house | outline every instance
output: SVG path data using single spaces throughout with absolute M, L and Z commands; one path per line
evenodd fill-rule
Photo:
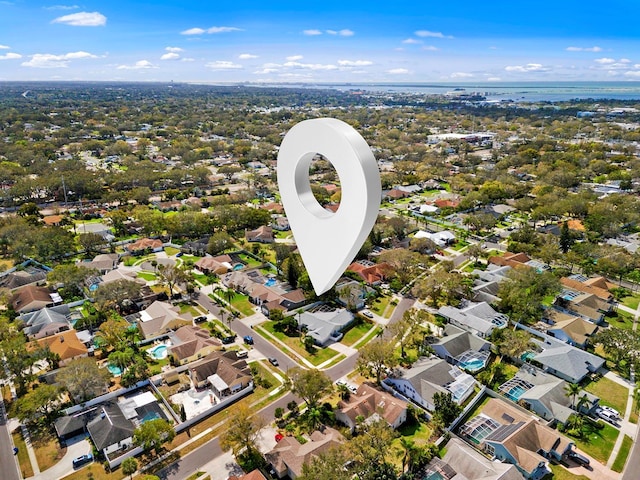
M 173 358 L 173 364 L 178 365 L 185 364 L 204 357 L 213 351 L 218 350 L 222 347 L 222 342 L 217 338 L 211 336 L 208 330 L 192 325 L 187 325 L 177 329 L 171 337 L 173 344 L 168 350 L 168 355 Z
M 343 336 L 342 331 L 354 321 L 354 315 L 349 311 L 345 309 L 332 309 L 322 308 L 325 306 L 320 306 L 320 308 L 300 313 L 298 322 L 300 326 L 306 327 L 307 331 L 306 335 L 314 339 L 314 343 L 320 346 L 324 346 L 331 341 L 339 341 Z
M 411 193 L 406 191 L 401 190 L 396 188 L 392 188 L 392 189 L 383 192 L 383 199 L 390 200 L 396 200 L 404 198 L 411 196 Z
M 506 315 L 496 312 L 490 305 L 485 302 L 476 303 L 470 302 L 463 302 L 460 308 L 457 307 L 445 306 L 439 308 L 438 313 L 444 317 L 452 324 L 475 334 L 483 338 L 488 337 L 495 328 L 505 328 L 508 324 L 509 320 Z
M 455 243 L 456 242 L 456 238 L 454 233 L 450 231 L 446 230 L 438 232 L 433 233 L 420 230 L 414 236 L 414 238 L 426 238 L 432 241 L 440 247 L 446 247 Z
M 457 404 L 461 404 L 473 393 L 476 382 L 472 376 L 464 372 L 457 367 L 449 364 L 444 360 L 435 358 L 422 358 L 409 369 L 400 369 L 400 376 L 387 377 L 383 383 L 427 410 L 433 412 L 435 408 L 433 397 L 435 393 L 450 393 Z
M 108 272 L 101 277 L 102 282 L 100 283 L 107 284 L 119 280 L 133 281 L 142 285 L 145 285 L 146 283 L 143 279 L 138 277 L 135 271 L 126 270 L 118 269 L 118 268 Z
M 340 400 L 337 406 L 336 419 L 351 429 L 352 433 L 358 422 L 358 417 L 362 417 L 365 422 L 374 420 L 383 419 L 391 428 L 396 429 L 406 421 L 407 417 L 407 402 L 396 397 L 384 391 L 379 390 L 372 385 L 366 383 L 359 386 L 356 393 L 349 396 L 348 400 Z
M 378 264 L 367 260 L 358 260 L 358 261 L 351 263 L 346 270 L 354 272 L 360 277 L 362 281 L 371 286 L 379 285 L 386 280 L 393 268 L 386 262 Z
M 122 411 L 117 403 L 109 402 L 98 407 L 99 413 L 96 417 L 87 424 L 87 430 L 97 450 L 101 452 L 106 456 L 111 453 L 121 449 L 124 450 L 130 447 L 133 442 L 133 433 L 136 427 L 132 421 L 126 418 Z
M 418 478 L 426 480 L 523 480 L 523 477 L 515 465 L 492 461 L 458 438 L 452 437 L 446 445 L 444 458 L 434 457 L 422 471 Z
M 337 296 L 336 301 L 350 310 L 359 310 L 365 307 L 365 300 L 369 294 L 375 293 L 375 290 L 368 286 L 363 285 L 355 280 L 345 277 L 341 277 L 335 285 L 335 289 Z
M 611 304 L 615 301 L 613 294 L 608 290 L 612 287 L 616 287 L 608 283 L 605 278 L 600 276 L 588 278 L 581 275 L 577 274 L 567 277 L 563 277 L 559 280 L 563 286 L 569 289 L 587 294 L 592 294 L 596 296 L 600 299 Z
M 273 216 L 271 225 L 273 229 L 280 231 L 286 231 L 290 230 L 290 226 L 288 218 L 284 216 Z
M 181 313 L 180 308 L 169 303 L 156 300 L 144 310 L 131 316 L 127 317 L 137 321 L 139 329 L 144 338 L 151 338 L 158 335 L 178 328 L 185 325 L 191 325 L 193 320 L 192 316 L 189 312 Z
M 613 304 L 601 299 L 594 294 L 584 293 L 566 288 L 555 298 L 554 304 L 557 308 L 564 310 L 597 324 L 602 324 L 604 321 L 604 315 L 613 308 Z
M 525 266 L 531 259 L 527 254 L 523 253 L 504 252 L 501 256 L 495 256 L 489 257 L 488 262 L 491 264 L 499 266 L 508 266 L 514 268 Z
M 29 284 L 15 291 L 11 299 L 11 304 L 14 311 L 19 314 L 31 312 L 47 307 L 52 306 L 56 303 L 61 303 L 62 299 L 56 294 L 55 300 L 48 288 Z
M 141 255 L 148 251 L 154 252 L 158 252 L 163 250 L 163 244 L 161 240 L 157 239 L 144 238 L 136 241 L 132 243 L 127 244 L 125 247 L 128 252 L 133 255 Z
M 115 236 L 113 234 L 112 228 L 102 223 L 84 223 L 76 225 L 76 231 L 79 233 L 93 233 L 101 236 L 105 241 L 107 243 L 115 240 Z
M 426 204 L 418 207 L 418 210 L 420 214 L 425 215 L 436 215 L 440 213 L 440 209 L 436 206 L 431 204 Z
M 210 256 L 206 256 L 198 260 L 194 265 L 195 267 L 206 275 L 213 274 L 221 275 L 232 270 L 234 261 L 229 255 L 219 255 L 214 257 Z
M 92 269 L 98 271 L 102 276 L 108 272 L 117 268 L 119 261 L 119 254 L 114 253 L 112 254 L 100 254 L 96 256 L 89 262 L 78 262 L 77 265 L 81 267 Z
M 449 198 L 441 198 L 437 199 L 434 203 L 437 207 L 441 209 L 448 208 L 456 208 L 459 206 L 460 202 L 460 198 L 456 196 L 455 197 Z
M 200 256 L 206 256 L 208 249 L 208 244 L 210 239 L 210 235 L 207 235 L 197 240 L 185 242 L 180 248 L 180 252 Z
M 280 214 L 284 213 L 284 208 L 281 203 L 271 202 L 262 205 L 258 208 L 269 211 L 273 213 Z
M 61 215 L 47 215 L 42 218 L 42 222 L 47 226 L 59 226 L 62 221 L 64 217 Z
M 274 243 L 274 237 L 273 230 L 271 226 L 261 226 L 254 230 L 246 231 L 245 233 L 245 237 L 248 242 L 270 243 Z
M 474 278 L 474 284 L 472 288 L 473 294 L 472 300 L 475 302 L 485 302 L 489 304 L 494 304 L 499 302 L 498 292 L 500 283 L 505 280 L 508 272 L 513 267 L 507 266 L 499 266 L 490 263 L 485 270 L 473 270 L 472 275 Z
M 430 344 L 437 356 L 462 369 L 473 373 L 485 367 L 489 358 L 491 343 L 470 332 L 450 324 L 444 327 L 443 337 L 437 343 Z
M 0 276 L 0 287 L 12 290 L 31 284 L 42 284 L 46 283 L 47 273 L 46 271 L 38 269 L 30 269 L 28 270 L 17 270 L 10 272 L 6 272 Z
M 553 338 L 551 336 L 540 333 L 540 338 L 533 338 L 532 342 L 542 350 L 530 359 L 541 365 L 544 370 L 571 383 L 579 383 L 588 375 L 599 371 L 605 365 L 605 360 L 602 358 Z
M 244 475 L 240 476 L 235 476 L 235 475 L 228 477 L 228 480 L 267 480 L 265 476 L 258 470 L 257 469 Z
M 207 387 L 211 387 L 219 398 L 235 393 L 253 384 L 251 372 L 245 360 L 243 359 L 238 359 L 235 351 L 222 352 L 215 351 L 210 353 L 201 360 L 190 367 L 189 374 L 192 384 L 198 389 Z
M 481 413 L 462 426 L 459 431 L 460 435 L 475 444 L 491 457 L 503 462 L 515 465 L 523 476 L 528 479 L 538 480 L 551 473 L 549 466 L 550 459 L 560 461 L 570 451 L 574 444 L 570 439 L 532 417 L 531 414 L 499 399 L 491 398 L 482 409 Z
M 78 338 L 75 330 L 68 330 L 63 332 L 40 338 L 36 340 L 37 344 L 41 348 L 48 348 L 53 354 L 57 354 L 60 359 L 60 367 L 65 365 L 74 359 L 88 356 L 88 349 Z
M 86 434 L 86 427 L 88 422 L 95 417 L 95 412 L 84 412 L 84 413 L 72 415 L 67 415 L 56 419 L 53 424 L 58 437 L 62 442 L 81 434 Z
M 582 317 L 572 314 L 566 313 L 555 308 L 548 308 L 544 310 L 543 319 L 552 325 L 546 328 L 546 333 L 560 340 L 580 348 L 585 348 L 589 342 L 589 339 L 598 331 L 599 327 L 595 323 L 588 321 Z
M 574 399 L 567 395 L 567 382 L 558 378 L 550 373 L 546 373 L 530 365 L 523 365 L 515 376 L 504 383 L 499 387 L 499 391 L 506 397 L 532 411 L 547 421 L 558 421 L 564 425 L 570 416 L 578 411 L 587 415 L 599 405 L 599 398 L 585 391 L 580 391 Z M 587 401 L 580 400 L 583 396 Z
M 46 307 L 40 310 L 23 314 L 18 319 L 22 322 L 23 328 L 23 332 L 30 338 L 36 339 L 62 332 L 70 329 L 70 309 L 68 305 L 60 305 L 53 307 Z
M 339 447 L 345 438 L 336 430 L 326 426 L 321 432 L 317 430 L 312 433 L 306 443 L 300 443 L 295 436 L 286 436 L 276 444 L 274 448 L 265 454 L 265 458 L 274 470 L 278 478 L 283 478 L 288 477 L 293 480 L 302 474 L 302 467 L 305 463 L 309 463 L 321 454 L 333 447 Z

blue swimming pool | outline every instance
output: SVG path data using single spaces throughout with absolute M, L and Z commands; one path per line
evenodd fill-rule
M 269 278 L 269 279 L 265 281 L 265 286 L 270 287 L 275 285 L 276 284 L 276 280 L 273 278 Z
M 107 368 L 112 375 L 117 377 L 122 375 L 122 371 L 120 367 L 113 365 L 109 364 L 107 367 Z
M 241 263 L 239 263 L 235 265 L 234 264 L 233 269 L 235 271 L 240 270 L 244 268 L 244 265 Z
M 165 345 L 157 345 L 149 350 L 151 357 L 157 360 L 165 359 L 168 354 L 168 350 L 167 352 L 168 347 Z
M 93 292 L 97 290 L 99 288 L 99 284 L 98 283 L 94 283 L 89 286 L 89 291 Z
M 505 392 L 505 396 L 512 400 L 512 401 L 517 402 L 520 398 L 527 390 L 527 389 L 520 386 L 513 386 L 506 394 Z
M 461 368 L 471 372 L 475 372 L 485 367 L 485 361 L 479 358 L 474 358 L 461 363 L 460 366 Z

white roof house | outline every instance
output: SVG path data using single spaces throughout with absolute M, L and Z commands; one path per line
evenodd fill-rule
M 415 234 L 415 238 L 426 238 L 431 240 L 439 246 L 444 247 L 456 241 L 455 235 L 451 232 L 447 230 L 433 233 L 420 230 Z
M 300 315 L 299 324 L 307 327 L 307 335 L 313 338 L 315 343 L 319 345 L 325 345 L 331 340 L 339 341 L 342 336 L 341 331 L 353 321 L 354 317 L 352 313 L 345 309 L 337 309 L 332 311 L 326 311 L 304 312 Z

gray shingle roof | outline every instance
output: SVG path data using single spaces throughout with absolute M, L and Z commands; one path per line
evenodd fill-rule
M 87 426 L 90 435 L 97 449 L 102 450 L 111 445 L 116 444 L 132 436 L 135 429 L 134 424 L 126 418 L 118 406 L 112 403 L 107 403 L 101 407 L 102 413 L 100 416 L 90 422 Z

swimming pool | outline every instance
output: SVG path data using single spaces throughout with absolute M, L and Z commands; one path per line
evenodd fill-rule
M 107 367 L 107 368 L 112 375 L 117 377 L 122 375 L 122 371 L 120 367 L 113 365 L 109 364 Z
M 505 396 L 512 400 L 512 401 L 517 402 L 520 398 L 527 390 L 527 389 L 520 386 L 513 386 L 506 394 L 505 392 Z
M 98 283 L 94 283 L 89 286 L 89 291 L 93 292 L 97 290 L 99 288 L 99 284 Z
M 276 284 L 276 280 L 274 278 L 270 278 L 265 281 L 265 286 L 270 287 L 275 285 Z
M 468 360 L 463 363 L 459 364 L 461 368 L 471 372 L 475 372 L 485 367 L 485 361 L 479 358 L 474 358 Z
M 244 268 L 244 265 L 241 263 L 239 263 L 235 265 L 234 264 L 233 269 L 235 271 L 240 270 Z
M 168 347 L 165 345 L 157 345 L 149 350 L 149 355 L 150 353 L 151 357 L 157 360 L 165 359 L 168 354 L 168 350 L 167 352 Z

